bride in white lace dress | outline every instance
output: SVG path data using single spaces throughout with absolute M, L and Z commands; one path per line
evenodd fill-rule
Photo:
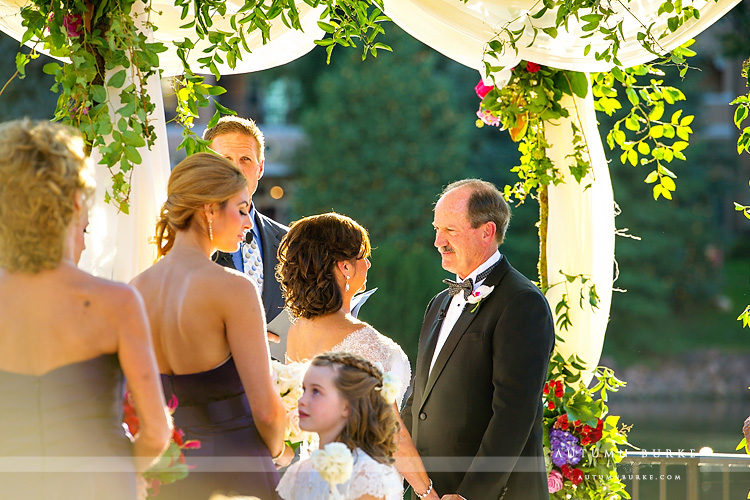
M 411 378 L 411 371 L 408 359 L 399 345 L 368 324 L 351 316 L 351 298 L 365 288 L 371 248 L 367 230 L 350 218 L 333 212 L 302 218 L 292 224 L 289 232 L 280 243 L 277 272 L 287 307 L 295 318 L 287 337 L 287 361 L 307 361 L 319 354 L 331 351 L 342 351 L 357 354 L 397 375 L 401 382 L 397 403 L 401 404 Z M 396 467 L 417 493 L 432 500 L 439 498 L 432 489 L 430 480 L 417 453 L 409 434 L 401 422 L 398 450 L 396 454 Z

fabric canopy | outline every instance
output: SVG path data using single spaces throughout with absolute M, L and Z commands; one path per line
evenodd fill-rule
M 614 257 L 614 205 L 607 163 L 597 128 L 593 100 L 590 94 L 586 99 L 568 99 L 563 103 L 572 116 L 580 116 L 593 167 L 590 190 L 570 180 L 549 190 L 548 270 L 550 283 L 557 283 L 562 277 L 559 272 L 590 277 L 601 300 L 598 309 L 577 309 L 577 284 L 568 285 L 573 325 L 568 331 L 558 332 L 566 341 L 557 350 L 567 356 L 575 352 L 591 368 L 598 364 L 607 323 L 611 298 Z M 507 81 L 508 71 L 522 59 L 562 69 L 590 72 L 611 70 L 611 63 L 596 60 L 594 55 L 607 47 L 608 43 L 599 33 L 584 39 L 583 21 L 570 20 L 567 30 L 552 38 L 540 31 L 535 37 L 531 23 L 538 28 L 552 26 L 556 14 L 552 10 L 533 22 L 529 17 L 542 3 L 520 0 L 384 0 L 386 14 L 406 32 L 455 61 L 484 73 L 484 52 L 489 41 L 495 38 L 503 40 L 503 29 L 527 28 L 517 43 L 518 53 L 509 50 L 498 60 L 487 61 L 496 66 L 505 66 L 507 70 L 495 76 L 499 85 Z M 126 281 L 153 263 L 154 249 L 148 244 L 159 207 L 166 197 L 165 184 L 169 168 L 163 110 L 160 106 L 156 114 L 158 141 L 152 152 L 140 151 L 145 163 L 136 169 L 133 180 L 132 213 L 129 217 L 118 215 L 98 197 L 92 216 L 94 226 L 86 268 L 99 275 Z M 257 71 L 284 64 L 309 52 L 323 33 L 317 26 L 322 10 L 297 2 L 304 32 L 288 29 L 279 19 L 273 22 L 270 43 L 263 45 L 259 33 L 248 38 L 252 53 L 245 54 L 234 69 L 222 64 L 219 69 L 224 74 Z M 616 10 L 612 24 L 623 21 L 624 40 L 617 56 L 626 68 L 647 62 L 656 56 L 641 47 L 636 34 L 649 24 L 657 35 L 665 30 L 668 16 L 656 15 L 662 0 L 631 0 L 609 4 Z M 696 36 L 729 11 L 739 0 L 684 0 L 681 4 L 699 9 L 701 18 L 690 20 L 674 33 L 659 41 L 660 51 L 668 51 Z M 187 37 L 192 39 L 191 30 L 181 29 L 180 10 L 167 0 L 154 0 L 151 21 L 158 29 L 142 28 L 154 39 L 167 43 Z M 564 165 L 571 139 L 567 120 L 546 126 L 547 137 L 553 145 L 549 153 L 558 166 Z M 19 12 L 26 0 L 0 0 L 0 29 L 20 41 L 23 31 Z M 178 74 L 182 70 L 173 48 L 159 59 L 165 76 Z M 155 77 L 149 84 L 149 91 L 155 102 L 160 103 L 161 88 Z M 547 294 L 553 308 L 564 290 L 558 285 Z M 214 28 L 230 31 L 227 19 L 214 18 Z M 204 45 L 198 45 L 190 55 L 191 65 L 201 56 Z M 236 12 L 244 2 L 228 0 L 228 12 Z M 101 168 L 100 185 L 108 185 L 107 170 Z M 590 54 L 584 56 L 584 47 L 592 43 Z M 144 17 L 142 6 L 137 15 Z

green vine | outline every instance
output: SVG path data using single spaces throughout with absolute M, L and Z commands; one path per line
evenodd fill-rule
M 583 274 L 569 275 L 560 270 L 559 272 L 565 279 L 556 283 L 542 287 L 542 292 L 546 294 L 550 289 L 561 285 L 565 287 L 565 292 L 562 294 L 561 299 L 555 307 L 556 324 L 559 331 L 566 330 L 573 324 L 570 318 L 570 295 L 568 285 L 578 281 L 582 284 L 579 292 L 578 305 L 580 309 L 584 309 L 584 303 L 586 303 L 593 309 L 598 308 L 600 299 L 596 290 L 596 285 L 591 281 L 591 277 Z M 558 336 L 557 335 L 557 341 L 565 341 Z
M 156 30 L 150 17 L 154 13 L 150 0 L 144 0 L 144 12 L 138 20 L 133 11 L 136 0 L 31 0 L 21 10 L 25 31 L 21 43 L 31 42 L 35 46 L 29 53 L 19 52 L 16 57 L 16 72 L 0 90 L 0 94 L 15 77 L 24 78 L 26 64 L 39 56 L 37 48 L 69 63 L 48 63 L 43 70 L 55 77 L 54 91 L 59 93 L 54 119 L 81 130 L 89 151 L 97 147 L 102 157 L 100 163 L 110 170 L 112 181 L 105 194 L 105 201 L 113 203 L 126 214 L 129 210 L 130 182 L 134 166 L 143 162 L 138 148 L 152 146 L 156 139 L 150 116 L 156 107 L 145 90 L 147 79 L 159 72 L 159 54 L 168 50 L 163 43 L 149 43 L 140 26 Z M 218 109 L 208 125 L 215 123 L 222 114 L 235 114 L 214 98 L 226 91 L 221 86 L 208 84 L 198 73 L 212 73 L 218 81 L 220 77 L 219 65 L 226 64 L 232 69 L 250 50 L 247 36 L 259 30 L 264 44 L 271 39 L 271 21 L 278 18 L 290 29 L 302 30 L 297 3 L 286 0 L 246 1 L 240 9 L 228 16 L 224 0 L 174 0 L 174 5 L 181 10 L 182 29 L 193 29 L 195 35 L 174 43 L 183 66 L 183 74 L 172 81 L 177 101 L 177 115 L 175 119 L 183 128 L 182 148 L 189 154 L 206 149 L 206 143 L 191 130 L 200 108 L 212 104 Z M 361 47 L 363 60 L 369 54 L 376 57 L 378 50 L 391 50 L 388 46 L 375 40 L 383 32 L 382 23 L 390 19 L 383 14 L 382 0 L 302 0 L 310 7 L 324 6 L 319 26 L 326 32 L 326 37 L 315 42 L 326 47 L 329 60 L 334 46 Z M 206 43 L 196 68 L 191 68 L 187 58 L 198 43 Z M 227 31 L 215 28 L 213 18 L 217 16 L 227 17 L 231 30 Z
M 691 115 L 682 117 L 682 110 L 673 111 L 667 120 L 663 119 L 668 107 L 686 98 L 678 88 L 663 85 L 663 79 L 649 78 L 648 82 L 640 81 L 649 75 L 664 76 L 663 72 L 655 63 L 625 69 L 615 68 L 609 73 L 598 73 L 593 75 L 593 93 L 596 99 L 596 110 L 611 116 L 622 106 L 618 98 L 618 86 L 623 88 L 631 108 L 627 115 L 617 121 L 607 135 L 607 143 L 611 150 L 618 146 L 622 152 L 620 158 L 621 162 L 644 166 L 651 165 L 652 169 L 643 181 L 653 185 L 653 196 L 655 200 L 662 196 L 667 199 L 672 199 L 672 193 L 677 188 L 674 180 L 676 176 L 666 165 L 677 159 L 685 161 L 684 151 L 688 146 L 689 137 L 692 132 L 690 125 L 695 117 Z M 687 48 L 692 41 L 675 50 L 687 57 L 696 54 Z

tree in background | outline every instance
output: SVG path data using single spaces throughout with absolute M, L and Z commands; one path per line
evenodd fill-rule
M 43 66 L 51 60 L 45 56 L 40 56 L 39 58 L 29 63 L 26 68 L 27 80 L 15 79 L 9 83 L 0 100 L 0 120 L 7 120 L 19 118 L 24 116 L 34 119 L 50 119 L 54 116 L 55 106 L 58 96 L 49 90 L 55 82 L 53 76 L 45 74 L 42 70 Z M 0 89 L 6 83 L 6 79 L 11 75 L 15 66 L 15 56 L 19 49 L 19 42 L 0 32 L 0 67 L 5 68 L 4 73 L 5 77 L 0 84 Z M 24 49 L 27 53 L 29 49 Z
M 411 359 L 416 359 L 416 344 L 425 307 L 432 296 L 443 286 L 441 280 L 447 275 L 441 270 L 437 252 L 433 249 L 432 209 L 438 194 L 447 183 L 477 173 L 471 164 L 472 148 L 469 137 L 475 121 L 457 97 L 455 75 L 446 69 L 442 56 L 388 24 L 386 42 L 394 48 L 394 53 L 380 52 L 377 60 L 361 61 L 361 56 L 353 51 L 339 53 L 314 84 L 314 104 L 305 106 L 301 118 L 309 144 L 297 154 L 296 169 L 297 186 L 294 209 L 299 216 L 336 210 L 353 218 L 369 229 L 374 248 L 368 286 L 381 288 L 362 311 L 363 317 L 405 347 Z M 467 95 L 474 90 L 470 83 L 465 90 Z

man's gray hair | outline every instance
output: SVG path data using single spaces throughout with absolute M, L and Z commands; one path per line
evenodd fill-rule
M 494 184 L 480 179 L 464 179 L 452 183 L 446 186 L 440 195 L 440 199 L 449 192 L 459 188 L 469 188 L 471 192 L 468 202 L 467 217 L 474 229 L 487 222 L 494 222 L 497 228 L 496 239 L 498 245 L 502 244 L 511 218 L 510 208 L 503 195 Z

